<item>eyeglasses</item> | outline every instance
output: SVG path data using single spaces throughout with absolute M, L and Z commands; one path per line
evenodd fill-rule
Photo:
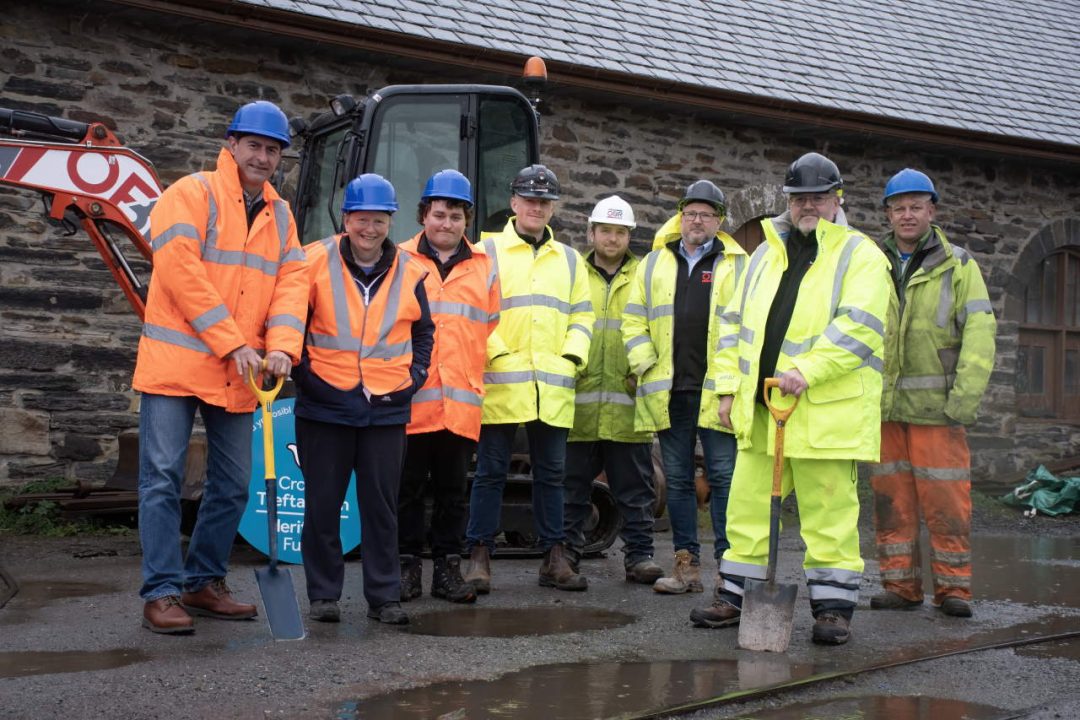
M 683 211 L 682 216 L 686 219 L 693 221 L 699 220 L 706 221 L 715 219 L 719 216 L 715 213 L 709 212 L 689 212 Z
M 797 207 L 812 205 L 816 207 L 822 207 L 828 204 L 829 200 L 837 196 L 833 194 L 797 194 L 790 195 L 788 201 L 790 205 Z

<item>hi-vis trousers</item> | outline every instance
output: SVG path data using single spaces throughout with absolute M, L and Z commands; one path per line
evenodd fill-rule
M 871 481 L 875 496 L 876 539 L 883 587 L 909 600 L 922 600 L 923 592 L 918 541 L 920 513 L 929 531 L 935 607 L 949 596 L 971 600 L 970 520 L 971 516 L 970 481 L 970 457 L 963 426 L 918 425 L 885 421 L 882 425 L 881 464 L 871 465 Z

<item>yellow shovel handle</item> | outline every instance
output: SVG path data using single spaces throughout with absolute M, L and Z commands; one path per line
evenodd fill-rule
M 249 368 L 248 372 L 247 383 L 250 389 L 259 401 L 262 413 L 263 425 L 265 478 L 272 479 L 276 482 L 276 470 L 274 462 L 274 446 L 272 420 L 272 404 L 282 388 L 284 381 L 284 377 L 278 377 L 275 386 L 270 390 L 263 390 L 257 381 L 254 372 Z M 265 358 L 262 363 L 262 370 L 266 367 Z

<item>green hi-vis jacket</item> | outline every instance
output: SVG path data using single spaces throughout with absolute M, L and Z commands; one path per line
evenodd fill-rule
M 849 227 L 820 220 L 816 228 L 818 255 L 804 276 L 777 361 L 776 374 L 797 368 L 808 384 L 786 426 L 784 454 L 788 457 L 877 461 L 879 457 L 882 380 L 885 324 L 890 294 L 881 290 L 889 285 L 888 261 L 870 238 Z M 731 419 L 741 449 L 749 449 L 756 391 L 761 382 L 759 363 L 765 337 L 765 325 L 787 261 L 786 240 L 791 229 L 790 215 L 786 214 L 762 221 L 766 239 L 754 252 L 720 324 L 720 336 L 737 334 L 738 342 L 717 352 L 711 372 L 717 395 L 734 395 Z M 778 407 L 787 407 L 793 401 L 774 388 L 771 398 Z M 774 433 L 769 431 L 768 448 L 754 448 L 758 452 L 773 453 Z
M 669 245 L 649 253 L 638 266 L 624 314 L 622 332 L 631 371 L 639 377 L 635 408 L 635 429 L 641 431 L 660 431 L 670 427 L 669 404 L 674 374 L 673 342 L 674 336 L 674 303 L 677 277 L 680 267 L 677 257 L 677 246 Z M 707 345 L 709 353 L 735 343 L 734 330 L 721 331 L 719 319 L 731 299 L 747 258 L 745 250 L 728 234 L 719 231 L 715 241 L 722 243 L 723 249 L 714 259 L 709 313 L 710 317 Z M 717 401 L 707 367 L 703 385 L 698 426 L 728 432 L 719 422 Z
M 634 431 L 634 397 L 628 390 L 627 381 L 631 375 L 622 339 L 622 317 L 639 259 L 628 254 L 627 259 L 609 283 L 587 258 L 586 263 L 588 270 L 590 293 L 595 317 L 586 373 L 578 379 L 576 391 L 574 425 L 569 435 L 569 441 L 591 441 L 604 440 L 633 443 L 651 443 L 651 433 Z
M 885 389 L 881 414 L 885 420 L 925 425 L 970 424 L 974 422 L 994 364 L 996 323 L 984 281 L 977 264 L 967 251 L 948 242 L 941 228 L 935 225 L 917 253 L 924 256 L 920 266 L 905 279 L 894 237 L 891 233 L 882 240 L 882 248 L 892 262 L 894 286 L 898 293 L 892 297 L 886 347 Z

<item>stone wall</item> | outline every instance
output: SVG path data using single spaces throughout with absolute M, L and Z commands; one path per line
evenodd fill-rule
M 542 156 L 564 182 L 564 198 L 554 225 L 563 237 L 581 246 L 588 211 L 597 199 L 616 190 L 634 205 L 639 218 L 634 247 L 645 248 L 687 184 L 700 176 L 715 180 L 728 194 L 731 213 L 728 229 L 783 208 L 779 187 L 786 164 L 804 151 L 820 150 L 836 160 L 847 178 L 846 207 L 852 224 L 876 236 L 886 227 L 879 206 L 880 190 L 892 172 L 909 165 L 926 168 L 944 195 L 938 218 L 948 233 L 971 251 L 983 268 L 1001 324 L 993 384 L 971 438 L 977 480 L 1077 452 L 1077 427 L 1017 421 L 1012 390 L 1017 330 L 1015 318 L 1005 316 L 1007 300 L 1015 304 L 1027 270 L 1042 257 L 1024 250 L 1053 225 L 1063 244 L 1080 244 L 1080 178 L 1077 168 L 1029 162 L 1022 159 L 978 157 L 940 147 L 922 148 L 887 139 L 822 137 L 806 128 L 774 129 L 659 105 L 624 106 L 617 99 L 587 96 L 554 86 L 543 107 Z M 179 18 L 99 3 L 90 17 L 85 3 L 46 1 L 7 8 L 0 34 L 0 107 L 16 107 L 75 119 L 104 121 L 130 146 L 152 160 L 166 184 L 212 162 L 231 114 L 240 103 L 261 98 L 280 103 L 291 116 L 323 112 L 329 98 L 344 91 L 358 95 L 394 82 L 513 82 L 513 78 L 470 74 L 460 69 L 426 68 L 423 76 L 388 57 L 369 57 L 332 47 L 194 23 Z M 139 325 L 84 233 L 66 237 L 46 223 L 33 193 L 0 189 L 0 423 L 0 484 L 49 475 L 96 480 L 107 477 L 115 463 L 117 431 L 137 425 L 137 396 L 129 389 Z

